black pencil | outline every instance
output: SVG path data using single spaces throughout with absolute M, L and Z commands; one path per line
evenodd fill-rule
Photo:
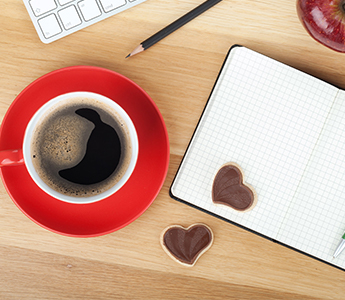
M 195 8 L 172 23 L 161 30 L 144 41 L 129 54 L 128 54 L 126 58 L 132 56 L 141 52 L 147 49 L 155 44 L 165 37 L 184 25 L 193 19 L 213 6 L 223 0 L 207 0 L 200 5 Z

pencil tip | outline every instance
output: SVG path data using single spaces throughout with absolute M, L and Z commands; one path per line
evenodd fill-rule
M 141 44 L 138 46 L 128 55 L 127 56 L 126 58 L 133 56 L 145 50 Z

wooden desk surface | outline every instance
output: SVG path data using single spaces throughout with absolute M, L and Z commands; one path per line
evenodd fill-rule
M 345 272 L 327 265 L 267 240 L 171 199 L 168 193 L 170 185 L 199 118 L 229 47 L 234 44 L 241 44 L 316 76 L 345 89 L 345 54 L 336 53 L 319 44 L 306 34 L 296 15 L 295 0 L 259 0 L 253 1 L 225 0 L 145 52 L 126 60 L 124 57 L 142 41 L 202 2 L 201 0 L 151 0 L 51 44 L 47 45 L 40 42 L 21 0 L 6 1 L 0 0 L 0 116 L 1 120 L 12 101 L 24 87 L 43 74 L 62 67 L 84 64 L 105 67 L 123 74 L 144 88 L 157 104 L 166 122 L 171 146 L 170 167 L 163 188 L 151 207 L 138 219 L 128 226 L 116 232 L 96 238 L 72 238 L 56 234 L 41 228 L 21 213 L 0 184 L 0 299 L 345 299 Z M 160 232 L 170 224 L 190 225 L 195 222 L 204 222 L 214 230 L 215 244 L 204 254 L 193 268 L 186 268 L 174 262 L 162 251 L 159 241 Z

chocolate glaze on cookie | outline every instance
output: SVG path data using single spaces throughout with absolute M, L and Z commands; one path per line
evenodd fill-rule
M 228 164 L 221 167 L 214 179 L 212 191 L 212 199 L 214 203 L 219 204 L 227 205 L 236 210 L 243 211 L 250 209 L 254 205 L 256 198 L 255 192 L 247 185 L 243 183 L 243 175 L 239 167 L 234 164 Z
M 203 224 L 196 224 L 186 229 L 178 225 L 170 226 L 164 233 L 162 237 L 162 245 L 170 256 L 171 256 L 178 261 L 183 264 L 189 265 L 193 265 L 201 254 L 207 250 L 211 246 L 213 239 L 213 235 L 211 229 L 207 226 Z

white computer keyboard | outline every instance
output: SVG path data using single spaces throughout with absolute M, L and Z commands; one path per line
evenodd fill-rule
M 49 43 L 100 21 L 145 1 L 147 0 L 23 0 L 24 3 L 37 32 L 40 38 L 43 43 Z

